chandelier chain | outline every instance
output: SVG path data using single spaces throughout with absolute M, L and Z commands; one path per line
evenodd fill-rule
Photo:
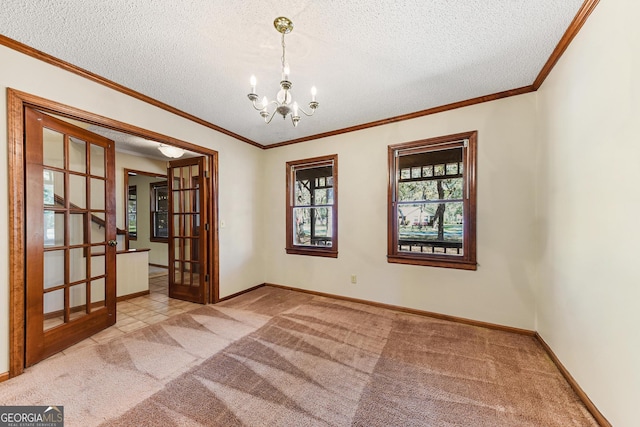
M 282 33 L 281 43 L 282 49 L 282 54 L 281 58 L 282 68 L 284 71 L 285 63 L 285 35 L 286 34 Z

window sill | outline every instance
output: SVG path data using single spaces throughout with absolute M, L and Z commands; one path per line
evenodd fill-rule
M 387 256 L 388 263 L 395 263 L 411 265 L 415 265 L 436 267 L 458 269 L 477 271 L 477 262 L 473 261 L 450 259 L 452 258 L 443 259 L 439 259 L 411 256 L 395 254 Z
M 336 250 L 319 249 L 306 247 L 302 247 L 300 248 L 286 248 L 286 253 L 289 254 L 326 257 L 334 258 L 338 258 L 338 251 Z
M 151 241 L 149 242 L 164 243 L 168 243 L 168 238 L 157 238 L 153 237 L 149 239 Z

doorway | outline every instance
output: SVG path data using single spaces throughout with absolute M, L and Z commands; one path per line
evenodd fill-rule
M 207 243 L 211 229 L 208 209 L 210 192 L 208 186 L 209 167 L 206 156 L 196 156 L 166 162 L 166 176 L 147 171 L 124 169 L 125 209 L 126 249 L 142 249 L 149 250 L 149 267 L 166 268 L 167 273 L 168 297 L 198 303 L 206 303 L 209 299 L 210 264 L 209 259 L 211 253 Z
M 8 89 L 8 129 L 9 169 L 9 207 L 10 287 L 10 377 L 21 374 L 27 364 L 25 339 L 29 322 L 27 318 L 33 310 L 27 306 L 27 272 L 31 265 L 27 253 L 28 248 L 26 212 L 29 208 L 26 202 L 25 191 L 28 182 L 26 160 L 31 155 L 25 144 L 25 128 L 27 107 L 43 113 L 64 117 L 175 146 L 189 150 L 204 156 L 210 166 L 208 175 L 201 179 L 206 179 L 208 191 L 210 196 L 206 206 L 208 223 L 217 225 L 217 152 L 144 129 L 61 104 L 12 89 Z M 219 298 L 218 287 L 218 243 L 217 226 L 211 226 L 211 232 L 203 238 L 206 249 L 211 254 L 206 259 L 207 269 L 210 273 L 210 279 L 206 284 L 207 293 L 204 303 L 217 302 Z M 62 216 L 76 214 L 90 218 L 90 208 L 76 212 L 74 207 L 67 204 Z M 81 249 L 82 255 L 90 254 L 92 243 L 83 242 L 81 246 L 65 245 L 63 250 Z M 96 276 L 90 275 L 85 281 L 85 296 L 84 313 L 91 314 L 92 309 L 86 307 L 99 300 L 92 301 L 86 297 L 86 283 L 92 281 Z M 62 318 L 72 318 L 71 313 L 75 307 L 73 302 L 63 306 Z M 105 256 L 105 292 L 107 292 L 107 276 L 116 276 L 107 272 L 111 268 L 115 268 L 115 262 L 108 262 Z M 63 286 L 70 288 L 79 284 L 79 281 L 66 281 Z M 84 175 L 85 179 L 92 179 L 92 173 Z M 105 249 L 111 239 L 105 239 Z M 105 298 L 104 307 L 109 304 Z M 109 308 L 103 310 L 109 314 Z M 77 174 L 68 172 L 71 176 Z M 69 271 L 62 274 L 71 274 Z

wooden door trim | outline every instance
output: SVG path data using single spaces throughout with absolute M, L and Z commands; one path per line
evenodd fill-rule
M 211 302 L 217 302 L 219 293 L 218 218 L 217 206 L 218 194 L 218 172 L 217 151 L 209 149 L 148 130 L 23 92 L 7 87 L 8 162 L 9 180 L 8 184 L 9 208 L 9 306 L 9 376 L 14 377 L 24 372 L 25 354 L 25 264 L 24 260 L 25 246 L 25 200 L 24 187 L 25 181 L 24 154 L 24 107 L 29 106 L 44 112 L 70 118 L 167 144 L 174 145 L 208 157 L 211 165 L 209 179 L 211 185 L 210 209 L 213 226 L 209 244 L 213 251 L 209 267 L 211 273 L 210 288 Z
M 25 357 L 25 286 L 26 282 L 24 257 L 25 247 L 25 229 L 24 216 L 25 210 L 24 177 L 24 102 L 17 93 L 8 88 L 7 98 L 8 106 L 8 146 L 9 192 L 9 250 L 10 320 L 9 376 L 13 377 L 22 373 L 24 369 Z

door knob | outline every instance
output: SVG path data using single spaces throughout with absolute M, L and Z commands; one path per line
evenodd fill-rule
M 110 240 L 107 242 L 109 246 L 115 247 L 117 245 L 117 241 L 115 240 Z

